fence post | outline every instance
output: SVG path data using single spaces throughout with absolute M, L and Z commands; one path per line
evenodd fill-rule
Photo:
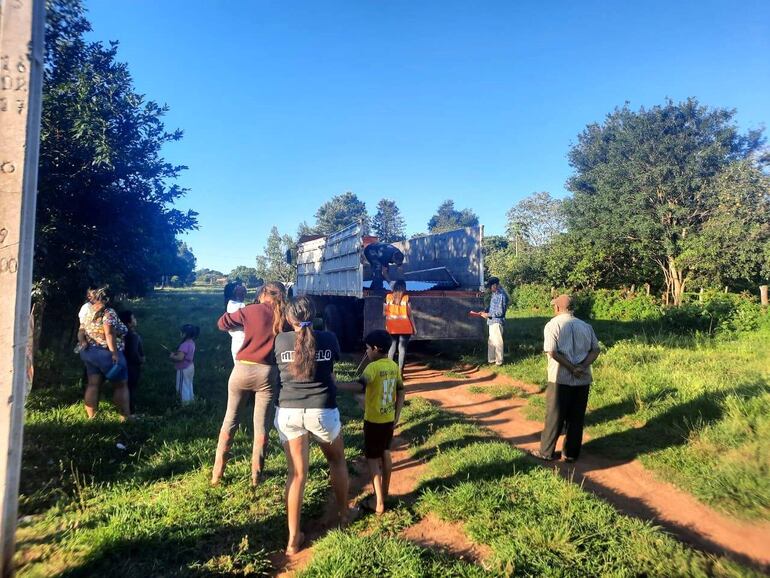
M 0 297 L 0 424 L 0 577 L 7 578 L 14 574 L 13 560 L 18 509 L 18 494 L 22 447 L 24 406 L 26 391 L 31 375 L 29 332 L 38 162 L 44 45 L 45 0 L 0 0 L 0 143 Z
M 762 306 L 764 307 L 768 307 L 768 285 L 762 285 L 759 287 L 760 291 L 760 301 Z

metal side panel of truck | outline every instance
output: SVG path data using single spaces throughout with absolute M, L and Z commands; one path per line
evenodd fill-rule
M 402 273 L 407 282 L 427 290 L 409 290 L 412 309 L 416 327 L 415 340 L 458 339 L 484 339 L 485 320 L 468 316 L 468 311 L 483 309 L 482 292 L 483 280 L 482 227 L 471 227 L 394 243 L 405 255 Z M 297 272 L 294 294 L 311 296 L 326 328 L 336 333 L 344 349 L 352 349 L 370 330 L 384 328 L 383 308 L 384 296 L 365 289 L 365 282 L 371 279 L 370 267 L 363 256 L 363 243 L 360 225 L 353 225 L 327 236 L 310 239 L 298 245 L 296 262 Z M 396 267 L 391 267 L 391 279 L 396 277 Z M 454 288 L 445 288 L 448 280 Z

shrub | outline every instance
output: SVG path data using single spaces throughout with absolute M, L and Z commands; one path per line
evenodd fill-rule
M 551 292 L 551 288 L 543 285 L 527 284 L 523 284 L 515 287 L 510 291 L 511 302 L 511 306 L 519 309 L 546 310 L 550 310 Z

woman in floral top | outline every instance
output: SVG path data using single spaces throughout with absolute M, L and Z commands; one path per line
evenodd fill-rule
M 94 300 L 89 313 L 79 329 L 78 340 L 81 348 L 80 355 L 85 364 L 88 380 L 85 392 L 85 407 L 89 420 L 96 415 L 99 398 L 99 388 L 107 375 L 113 386 L 113 402 L 121 416 L 121 420 L 125 420 L 129 415 L 129 397 L 127 383 L 127 365 L 124 353 L 124 337 L 128 330 L 120 320 L 115 310 L 107 306 L 110 300 L 106 287 L 95 290 Z

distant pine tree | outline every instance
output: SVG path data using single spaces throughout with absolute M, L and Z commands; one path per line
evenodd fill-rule
M 405 221 L 399 209 L 394 200 L 384 198 L 379 201 L 377 208 L 377 212 L 372 223 L 373 232 L 378 237 L 381 242 L 390 243 L 400 241 L 406 239 L 405 230 Z

